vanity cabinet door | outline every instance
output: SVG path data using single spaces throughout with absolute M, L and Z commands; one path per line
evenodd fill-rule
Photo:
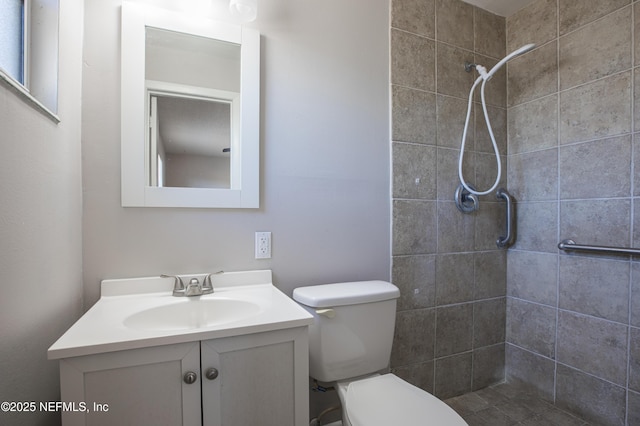
M 243 426 L 248 425 L 299 426 L 308 425 L 308 347 L 307 326 L 290 329 L 203 341 L 201 345 L 202 389 L 203 426 Z
M 177 425 L 194 426 L 201 425 L 201 411 L 200 342 L 185 343 L 64 359 L 60 360 L 61 382 L 61 400 L 65 402 L 76 402 L 75 407 L 82 408 L 82 403 L 86 404 L 86 411 L 62 411 L 62 418 L 64 426 L 87 425 L 95 426 L 134 425 Z M 188 372 L 194 372 L 196 376 L 195 381 L 189 385 L 184 378 Z

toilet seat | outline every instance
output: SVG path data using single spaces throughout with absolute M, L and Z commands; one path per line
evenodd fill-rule
M 425 391 L 412 385 L 392 374 L 386 374 L 350 382 L 346 391 L 346 413 L 352 426 L 387 426 L 392 425 L 415 426 L 468 426 L 466 422 L 451 408 L 442 401 Z

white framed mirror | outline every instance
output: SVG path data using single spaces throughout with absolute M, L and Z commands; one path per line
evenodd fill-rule
M 259 115 L 260 37 L 258 31 L 231 24 L 192 16 L 183 16 L 176 12 L 124 1 L 122 7 L 121 74 L 121 138 L 122 206 L 128 207 L 259 208 Z

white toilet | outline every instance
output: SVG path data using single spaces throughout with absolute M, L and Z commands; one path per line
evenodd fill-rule
M 388 369 L 395 325 L 396 301 L 400 294 L 398 288 L 391 283 L 380 281 L 362 281 L 305 287 L 294 289 L 293 298 L 314 316 L 314 321 L 309 330 L 310 376 L 321 382 L 334 382 L 342 404 L 343 426 L 387 426 L 392 425 L 415 426 L 467 426 L 466 422 L 452 409 L 443 402 L 427 392 L 408 383 L 392 374 L 378 374 L 380 370 Z

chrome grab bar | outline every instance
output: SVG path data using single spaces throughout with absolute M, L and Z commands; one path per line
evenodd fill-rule
M 623 254 L 640 255 L 640 249 L 636 248 L 613 247 L 609 246 L 604 246 L 582 245 L 578 244 L 574 241 L 570 239 L 565 239 L 558 244 L 558 248 L 561 250 L 570 251 L 576 251 L 599 252 L 610 253 Z
M 509 194 L 507 190 L 503 188 L 499 188 L 496 193 L 496 197 L 499 199 L 504 199 L 506 202 L 506 235 L 497 239 L 496 243 L 499 248 L 506 248 L 513 244 L 514 236 L 514 216 L 513 197 Z

